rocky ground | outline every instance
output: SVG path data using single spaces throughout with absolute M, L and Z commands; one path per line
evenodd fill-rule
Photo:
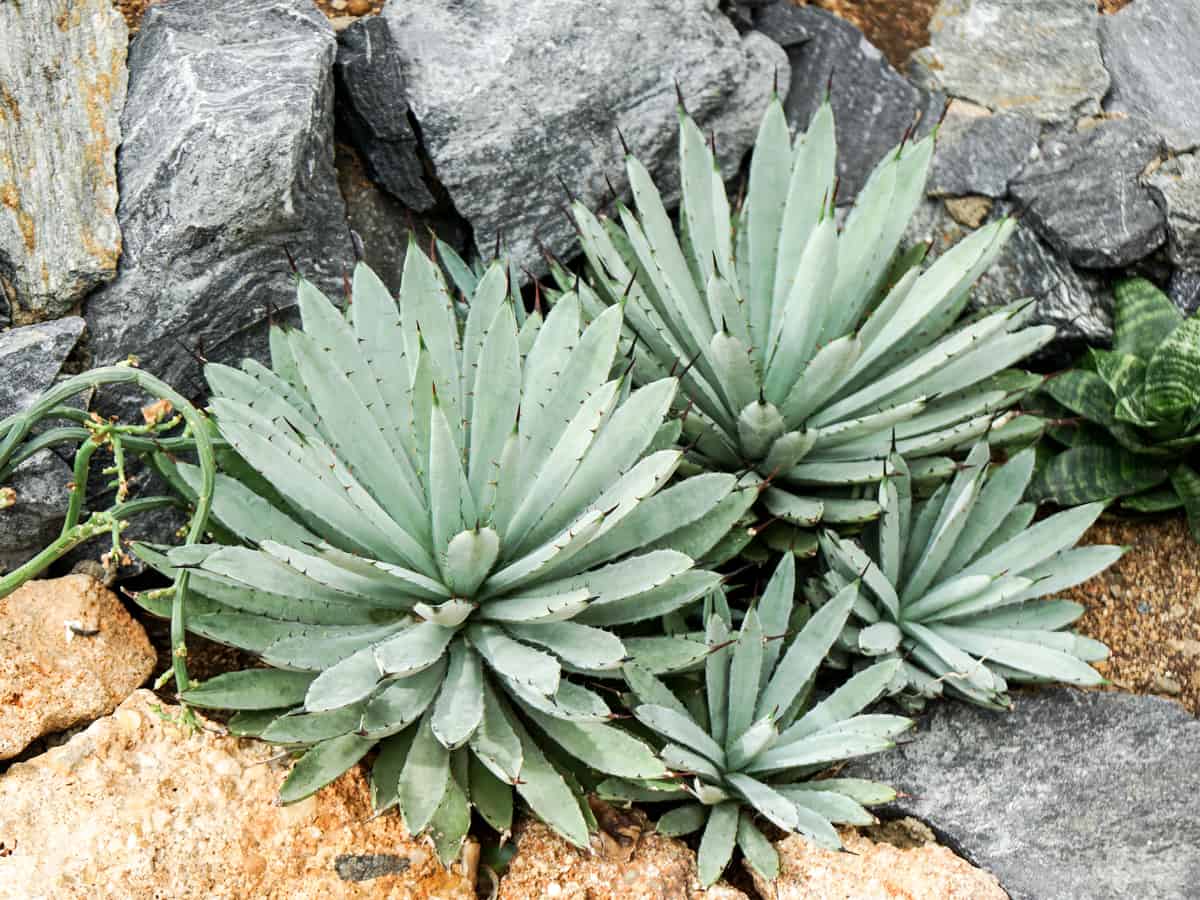
M 619 130 L 659 180 L 673 181 L 675 84 L 735 178 L 775 81 L 793 127 L 803 127 L 830 84 L 838 125 L 843 205 L 850 203 L 873 163 L 911 128 L 921 135 L 943 120 L 925 203 L 908 238 L 930 241 L 933 256 L 996 216 L 1018 214 L 1017 234 L 972 296 L 978 308 L 1030 295 L 1061 337 L 1036 364 L 1050 370 L 1111 335 L 1111 283 L 1132 271 L 1153 279 L 1188 313 L 1200 304 L 1200 5 L 1169 0 L 816 0 L 806 5 L 758 0 L 498 4 L 392 0 L 78 0 L 61 16 L 57 3 L 0 4 L 0 418 L 20 408 L 66 373 L 138 354 L 143 366 L 199 396 L 201 362 L 264 354 L 266 321 L 290 315 L 289 259 L 333 295 L 359 253 L 395 288 L 398 246 L 431 230 L 463 253 L 503 245 L 528 278 L 545 271 L 544 251 L 569 254 L 575 237 L 559 210 L 564 187 L 595 207 L 622 189 Z M 693 848 L 644 827 L 580 853 L 532 823 L 519 830 L 516 858 L 497 886 L 501 896 L 992 897 L 1186 896 L 1200 877 L 1190 793 L 1200 754 L 1200 552 L 1180 520 L 1102 520 L 1088 539 L 1132 546 L 1114 570 L 1074 593 L 1088 609 L 1080 628 L 1112 647 L 1107 694 L 1054 690 L 1023 694 L 1009 716 L 943 703 L 922 721 L 920 739 L 878 765 L 909 793 L 889 812 L 931 825 L 936 842 L 911 837 L 918 826 L 845 835 L 853 854 L 823 854 L 794 839 L 780 843 L 785 875 L 771 888 L 738 870 L 729 884 L 700 892 Z M 0 896 L 469 896 L 477 869 L 472 855 L 447 872 L 389 816 L 369 821 L 363 777 L 354 773 L 300 808 L 271 804 L 286 765 L 266 747 L 221 736 L 219 723 L 190 738 L 169 721 L 176 712 L 137 687 L 166 666 L 164 628 L 149 622 L 150 641 L 115 596 L 79 576 L 0 599 L 0 832 Z M 70 462 L 46 450 L 25 463 L 11 482 L 19 502 L 0 512 L 0 567 L 13 568 L 53 536 L 64 513 Z M 219 648 L 194 645 L 193 671 L 202 676 L 246 663 Z M 131 411 L 129 399 L 110 395 L 104 408 Z

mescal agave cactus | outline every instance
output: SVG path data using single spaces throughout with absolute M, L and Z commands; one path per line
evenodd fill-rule
M 1098 503 L 1066 510 L 1031 525 L 1036 505 L 1022 500 L 1033 471 L 1035 450 L 1025 449 L 1003 465 L 992 467 L 987 442 L 977 443 L 955 478 L 923 502 L 914 502 L 908 470 L 900 457 L 893 458 L 893 471 L 880 485 L 881 518 L 865 535 L 865 548 L 828 530 L 821 537 L 821 553 L 829 571 L 809 588 L 815 601 L 837 596 L 851 580 L 861 579 L 864 588 L 835 650 L 842 655 L 904 660 L 892 689 L 914 706 L 946 690 L 983 707 L 1010 707 L 1007 683 L 1054 681 L 1093 686 L 1104 681 L 1088 663 L 1107 658 L 1107 649 L 1097 641 L 1063 630 L 1083 613 L 1083 606 L 1051 596 L 1088 579 L 1116 561 L 1124 550 L 1111 546 L 1074 546 L 1104 508 Z
M 1185 317 L 1168 297 L 1143 278 L 1133 278 L 1115 286 L 1115 330 L 1113 350 L 1092 349 L 1080 367 L 1048 380 L 1043 390 L 1067 417 L 1078 417 L 1079 423 L 1051 428 L 1049 436 L 1068 447 L 1040 468 L 1031 489 L 1035 497 L 1065 504 L 1121 498 L 1121 506 L 1138 512 L 1156 512 L 1185 507 L 1193 537 L 1200 541 L 1200 477 L 1194 464 L 1200 439 L 1200 317 Z
M 971 284 L 990 265 L 1014 226 L 1006 219 L 980 229 L 923 271 L 897 254 L 903 233 L 923 194 L 934 139 L 903 143 L 878 163 L 840 230 L 834 213 L 836 144 L 831 106 L 822 103 L 806 132 L 791 139 L 781 103 L 776 97 L 767 110 L 753 151 L 746 202 L 734 213 L 712 153 L 696 123 L 680 108 L 681 201 L 678 237 L 647 169 L 630 154 L 626 162 L 637 213 L 619 204 L 615 220 L 599 219 L 578 201 L 572 207 L 595 289 L 579 288 L 588 315 L 597 316 L 606 305 L 623 305 L 637 379 L 646 381 L 677 374 L 688 458 L 704 471 L 753 471 L 771 483 L 762 495 L 769 514 L 799 525 L 862 522 L 878 515 L 878 505 L 847 490 L 879 482 L 894 444 L 918 475 L 936 479 L 953 470 L 944 454 L 988 432 L 999 414 L 1040 380 L 1005 369 L 1052 339 L 1052 327 L 1024 327 L 1032 311 L 1028 303 L 1018 303 L 957 327 Z M 1030 416 L 1014 432 L 1038 425 Z
M 820 846 L 837 850 L 842 844 L 833 824 L 866 825 L 876 821 L 863 805 L 886 803 L 897 796 L 888 786 L 854 778 L 814 779 L 810 777 L 850 758 L 887 750 L 913 722 L 901 716 L 859 713 L 881 695 L 899 670 L 900 660 L 882 661 L 851 678 L 819 702 L 814 702 L 814 678 L 857 601 L 858 585 L 851 581 L 794 634 L 795 557 L 787 553 L 780 561 L 759 603 L 746 613 L 738 631 L 731 631 L 729 609 L 714 605 L 707 619 L 707 638 L 711 651 L 705 663 L 704 683 L 681 695 L 635 664 L 626 665 L 626 676 L 636 698 L 635 717 L 666 742 L 660 756 L 673 771 L 690 775 L 685 788 L 641 795 L 640 799 L 694 798 L 660 817 L 657 830 L 676 837 L 702 829 L 698 861 L 701 880 L 708 885 L 719 879 L 737 845 L 760 874 L 771 880 L 778 874 L 779 860 L 773 847 L 756 822 L 756 815 L 785 831 L 800 833 Z
M 243 478 L 218 477 L 212 517 L 237 544 L 139 552 L 165 570 L 187 570 L 200 599 L 188 611 L 193 632 L 257 653 L 271 667 L 221 675 L 182 694 L 190 704 L 243 710 L 234 728 L 305 750 L 281 790 L 285 803 L 310 795 L 378 746 L 372 777 L 377 808 L 399 804 L 411 833 L 431 829 L 443 853 L 453 856 L 468 826 L 470 804 L 502 832 L 512 821 L 512 785 L 538 815 L 574 843 L 586 845 L 587 819 L 570 775 L 555 767 L 551 745 L 597 770 L 635 778 L 661 776 L 664 768 L 645 744 L 609 722 L 612 713 L 600 695 L 567 677 L 571 672 L 612 673 L 630 656 L 659 671 L 660 638 L 641 654 L 638 638 L 622 639 L 612 629 L 684 608 L 718 585 L 719 575 L 694 568 L 692 559 L 720 537 L 702 520 L 733 489 L 733 475 L 706 475 L 665 487 L 682 453 L 655 445 L 677 383 L 667 378 L 631 391 L 628 379 L 610 379 L 622 320 L 617 309 L 582 328 L 578 302 L 564 297 L 545 321 L 520 330 L 503 267 L 494 264 L 478 281 L 461 322 L 436 265 L 410 243 L 398 305 L 371 270 L 358 266 L 346 316 L 306 281 L 298 285 L 303 329 L 272 333 L 272 369 L 248 360 L 241 370 L 213 364 L 206 369 L 219 431 L 253 471 Z M 195 471 L 180 467 L 181 480 L 195 480 Z

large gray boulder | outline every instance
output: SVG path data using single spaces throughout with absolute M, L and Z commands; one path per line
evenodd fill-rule
M 1034 118 L 1010 113 L 992 113 L 983 107 L 965 101 L 952 101 L 939 131 L 926 191 L 933 196 L 981 195 L 998 199 L 1006 194 L 1009 181 L 1018 174 L 1037 146 L 1041 126 Z
M 1113 15 L 1101 18 L 1100 39 L 1104 62 L 1111 76 L 1112 89 L 1105 101 L 1105 110 L 1139 116 L 1152 123 L 1174 151 L 1182 151 L 1200 146 L 1200 54 L 1200 5 L 1192 0 L 1136 0 Z
M 1110 900 L 1114 898 L 1177 900 L 1193 896 L 1200 881 L 1200 818 L 1196 817 L 1195 792 L 1200 764 L 1200 722 L 1175 702 L 1156 698 L 1058 688 L 1017 695 L 1012 713 L 992 712 L 956 702 L 939 703 L 922 719 L 912 740 L 893 751 L 852 764 L 843 774 L 882 780 L 903 793 L 886 813 L 923 819 L 947 843 L 974 864 L 992 871 L 1014 900 Z
M 0 296 L 0 305 L 18 325 L 65 315 L 89 291 L 114 277 L 122 239 L 116 216 L 118 197 L 114 154 L 121 139 L 119 119 L 126 92 L 126 24 L 111 0 L 73 0 L 68 4 L 47 2 L 0 2 Z
M 938 113 L 928 114 L 928 94 L 905 79 L 854 25 L 820 8 L 777 4 L 764 10 L 755 26 L 787 49 L 791 68 L 791 84 L 785 107 L 790 125 L 803 132 L 828 91 L 837 127 L 838 147 L 839 203 L 851 202 L 885 152 L 896 146 L 920 116 L 928 128 Z
M 1146 168 L 1163 154 L 1163 142 L 1143 121 L 1135 119 L 1099 120 L 1043 143 L 1040 159 L 1030 162 L 1009 188 L 1039 233 L 1072 263 L 1085 268 L 1112 268 L 1124 266 L 1142 258 L 1163 244 L 1166 235 L 1164 214 L 1141 179 Z
M 1021 112 L 1046 121 L 1067 121 L 1078 115 L 1099 113 L 1100 101 L 1108 88 L 1109 78 L 1102 61 L 1097 31 L 1099 20 L 1095 0 L 942 0 L 930 24 L 930 47 L 918 52 L 918 58 L 936 75 L 947 93 L 998 110 Z
M 566 199 L 560 181 L 588 206 L 597 207 L 608 192 L 606 178 L 625 190 L 620 134 L 670 194 L 677 181 L 676 83 L 689 109 L 707 134 L 712 131 L 724 173 L 732 176 L 755 135 L 776 77 L 786 86 L 789 68 L 783 50 L 759 33 L 740 36 L 731 21 L 708 0 L 586 0 L 528 0 L 517 4 L 492 0 L 424 0 L 418 3 L 388 3 L 382 12 L 402 57 L 407 100 L 418 122 L 423 144 L 455 207 L 472 224 L 477 247 L 490 249 L 501 233 L 514 263 L 536 273 L 546 268 L 538 244 L 560 255 L 574 247 L 575 231 L 561 208 Z
M 71 477 L 71 468 L 50 450 L 43 450 L 22 463 L 9 479 L 0 480 L 0 487 L 10 488 L 15 493 L 14 504 L 0 511 L 0 571 L 9 571 L 29 559 L 56 536 L 66 512 L 68 498 L 67 487 Z M 28 408 L 55 380 L 84 330 L 84 321 L 76 316 L 40 324 L 15 328 L 0 334 L 0 420 Z
M 353 254 L 333 165 L 333 62 L 337 43 L 326 18 L 306 0 L 213 0 L 203 3 L 174 0 L 150 7 L 131 46 L 129 95 L 122 121 L 125 137 L 119 156 L 121 188 L 120 220 L 126 242 L 117 279 L 90 299 L 86 311 L 95 361 L 105 364 L 136 353 L 143 367 L 190 394 L 202 391 L 199 358 L 230 360 L 265 351 L 265 323 L 274 310 L 294 306 L 294 287 L 287 258 L 289 250 L 302 274 L 327 290 L 340 293 L 342 271 L 353 267 Z
M 1156 200 L 1165 214 L 1168 239 L 1168 255 L 1174 265 L 1186 270 L 1200 270 L 1200 154 L 1185 154 L 1168 160 L 1149 177 L 1148 183 Z

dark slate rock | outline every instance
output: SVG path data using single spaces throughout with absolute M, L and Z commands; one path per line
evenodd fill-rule
M 790 125 L 803 131 L 823 100 L 832 75 L 831 99 L 837 126 L 838 139 L 839 201 L 848 203 L 855 196 L 878 161 L 901 140 L 905 132 L 927 108 L 927 95 L 900 75 L 877 48 L 872 45 L 854 25 L 821 9 L 813 7 L 781 7 L 768 10 L 785 12 L 791 28 L 801 28 L 809 34 L 808 40 L 787 47 L 791 66 L 791 85 L 785 105 Z M 777 34 L 785 27 L 782 23 L 774 28 Z M 932 124 L 929 116 L 922 116 L 928 126 Z
M 72 317 L 40 324 L 16 328 L 0 333 L 0 371 L 4 375 L 0 380 L 0 420 L 27 408 L 52 384 L 83 333 L 85 326 L 83 318 Z
M 1105 110 L 1139 116 L 1152 123 L 1173 150 L 1180 151 L 1200 146 L 1200 54 L 1200 5 L 1192 0 L 1137 0 L 1113 15 L 1101 17 L 1100 40 L 1103 58 L 1112 79 L 1111 91 L 1105 102 Z
M 810 39 L 812 33 L 806 25 L 806 15 L 796 5 L 789 3 L 775 3 L 758 12 L 755 17 L 755 28 L 786 49 L 799 45 Z
M 930 23 L 931 47 L 918 51 L 917 58 L 936 75 L 947 93 L 998 110 L 1022 112 L 1045 121 L 1067 121 L 1080 114 L 1095 114 L 1110 82 L 1101 58 L 1097 32 L 1098 16 L 1094 0 L 943 0 Z
M 143 367 L 191 395 L 204 391 L 196 352 L 219 362 L 265 354 L 267 318 L 274 309 L 294 306 L 294 288 L 286 256 L 289 249 L 302 273 L 320 287 L 340 297 L 342 272 L 353 267 L 353 252 L 332 162 L 334 34 L 325 17 L 306 0 L 213 0 L 203 3 L 172 0 L 150 7 L 131 46 L 129 95 L 122 121 L 125 138 L 118 160 L 122 194 L 119 215 L 126 242 L 117 280 L 90 298 L 86 310 L 95 361 L 106 364 L 136 353 Z
M 1186 270 L 1200 270 L 1200 154 L 1187 154 L 1170 159 L 1157 169 L 1147 181 L 1166 218 L 1168 254 L 1173 265 Z
M 349 225 L 360 240 L 364 260 L 395 294 L 399 291 L 405 254 L 410 234 L 414 235 L 424 248 L 428 248 L 431 232 L 460 252 L 465 252 L 470 236 L 468 227 L 452 212 L 439 208 L 419 213 L 410 209 L 383 190 L 368 176 L 364 163 L 351 147 L 338 143 L 335 156 L 339 186 L 346 205 Z
M 1141 184 L 1141 174 L 1163 151 L 1162 141 L 1137 119 L 1100 120 L 1080 131 L 1061 135 L 1042 144 L 1041 158 L 1029 163 L 1009 188 L 1039 233 L 1072 263 L 1085 268 L 1109 268 L 1125 266 L 1151 253 L 1165 241 L 1165 220 L 1149 189 Z
M 1030 117 L 1008 113 L 990 114 L 986 109 L 964 102 L 956 101 L 951 103 L 939 132 L 927 190 L 932 196 L 960 196 L 973 194 L 999 198 L 1006 194 L 1009 182 L 1022 168 L 1036 147 L 1041 128 L 1040 123 Z
M 974 864 L 992 871 L 1014 900 L 1094 900 L 1193 897 L 1200 880 L 1200 818 L 1196 817 L 1195 790 L 1200 764 L 1200 722 L 1176 703 L 1158 698 L 1057 688 L 1016 696 L 1012 713 L 1000 713 L 953 702 L 940 703 L 921 721 L 912 740 L 896 750 L 854 763 L 844 774 L 887 781 L 905 794 L 885 813 L 917 817 L 931 826 L 940 838 Z
M 0 571 L 11 570 L 33 556 L 58 533 L 67 507 L 67 486 L 71 478 L 71 468 L 51 451 L 45 450 L 24 461 L 2 485 L 15 491 L 15 505 L 0 511 Z M 83 332 L 84 320 L 74 317 L 11 330 L 0 334 L 0 419 L 27 408 L 52 385 Z
M 1107 285 L 1098 277 L 1077 271 L 1049 247 L 1026 225 L 1020 222 L 993 264 L 979 279 L 972 291 L 970 310 L 994 309 L 1024 298 L 1035 300 L 1034 324 L 1053 324 L 1057 331 L 1055 339 L 1033 358 L 1043 368 L 1068 364 L 1084 345 L 1108 345 L 1112 338 L 1112 294 Z M 928 200 L 920 206 L 906 233 L 906 243 L 924 241 L 930 244 L 928 259 L 932 260 L 967 236 L 971 230 L 953 220 L 940 200 Z M 989 220 L 1011 212 L 1007 204 L 993 206 Z
M 626 189 L 618 129 L 670 198 L 678 190 L 676 85 L 705 133 L 713 132 L 723 171 L 732 176 L 755 136 L 771 92 L 774 72 L 785 85 L 788 73 L 785 53 L 756 31 L 741 35 L 712 0 L 592 0 L 586 3 L 528 0 L 520 4 L 424 0 L 418 3 L 388 3 L 381 12 L 403 57 L 407 100 L 417 120 L 423 144 L 455 208 L 473 227 L 476 246 L 489 251 L 501 232 L 514 263 L 539 275 L 546 267 L 539 245 L 563 255 L 577 243 L 574 228 L 561 209 L 565 197 L 559 179 L 583 202 L 596 209 L 608 194 L 607 176 L 620 191 Z
M 1169 283 L 1168 294 L 1177 307 L 1186 314 L 1191 315 L 1200 310 L 1200 271 L 1191 271 L 1177 270 L 1172 275 Z
M 401 58 L 385 21 L 377 16 L 367 16 L 359 19 L 339 34 L 335 68 L 338 96 L 338 113 L 353 144 L 363 156 L 370 176 L 410 210 L 421 211 L 433 206 L 436 200 L 425 183 L 419 140 L 409 119 L 409 108 L 404 99 L 405 88 Z

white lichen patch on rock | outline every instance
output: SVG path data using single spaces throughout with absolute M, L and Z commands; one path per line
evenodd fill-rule
M 179 708 L 161 705 L 150 691 L 138 691 L 115 711 L 63 745 L 9 769 L 0 780 L 0 840 L 8 853 L 0 856 L 0 898 L 119 898 L 123 900 L 269 898 L 337 900 L 341 898 L 474 898 L 474 893 L 458 871 L 443 869 L 429 844 L 410 840 L 395 812 L 371 819 L 368 787 L 357 769 L 302 803 L 281 808 L 276 795 L 289 764 L 266 744 L 223 736 L 212 722 L 196 733 L 177 725 Z

